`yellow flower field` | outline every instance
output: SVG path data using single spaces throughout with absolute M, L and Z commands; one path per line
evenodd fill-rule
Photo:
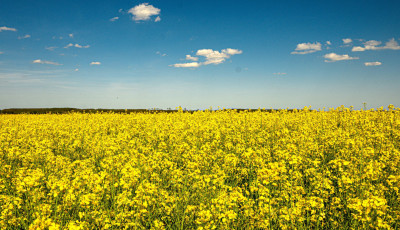
M 381 229 L 400 229 L 400 109 L 390 106 L 386 109 L 358 111 L 342 107 L 326 111 L 304 110 L 266 112 L 262 110 L 251 112 L 238 112 L 230 110 L 166 113 L 150 113 L 120 114 L 108 113 L 86 114 L 74 113 L 62 115 L 0 115 L 0 229 L 329 229 L 333 228 L 350 229 L 370 228 Z

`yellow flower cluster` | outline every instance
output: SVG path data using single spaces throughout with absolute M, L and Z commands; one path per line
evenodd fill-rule
M 382 108 L 358 111 L 342 107 L 326 111 L 305 109 L 292 111 L 278 110 L 270 112 L 263 110 L 249 112 L 229 110 L 165 113 L 150 113 L 120 114 L 108 113 L 86 114 L 73 113 L 64 115 L 0 115 L 0 229 L 327 229 L 334 228 L 357 229 L 395 229 L 400 227 L 400 109 L 390 106 L 386 111 Z

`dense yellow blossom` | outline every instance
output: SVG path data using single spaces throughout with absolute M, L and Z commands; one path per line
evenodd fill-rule
M 62 115 L 0 115 L 0 229 L 327 229 L 334 228 L 357 229 L 363 228 L 395 229 L 400 227 L 400 110 L 391 106 L 387 109 L 357 111 L 342 107 L 326 111 L 317 111 L 306 108 L 292 111 L 282 110 L 269 112 L 261 110 L 251 112 L 230 110 L 166 113 L 150 113 L 120 114 L 108 113 L 86 114 L 73 113 Z

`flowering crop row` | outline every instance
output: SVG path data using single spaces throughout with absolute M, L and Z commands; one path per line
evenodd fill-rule
M 62 115 L 0 115 L 0 229 L 278 229 L 326 229 L 333 228 L 356 229 L 362 228 L 395 229 L 400 227 L 400 110 L 390 106 L 388 110 L 355 111 L 342 107 L 328 111 L 312 111 L 305 109 L 291 112 L 284 110 L 270 112 L 237 112 L 230 110 L 145 114 L 117 114 L 109 113 L 87 114 L 74 113 Z

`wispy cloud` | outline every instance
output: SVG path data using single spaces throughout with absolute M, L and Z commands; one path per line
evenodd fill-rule
M 159 51 L 157 51 L 156 54 L 162 56 L 163 57 L 168 55 L 164 53 L 162 53 Z
M 56 62 L 48 61 L 47 61 L 39 59 L 36 60 L 35 60 L 31 63 L 38 64 L 46 64 L 51 65 L 55 65 L 59 66 L 57 65 L 63 65 Z
M 200 66 L 202 64 L 197 62 L 192 62 L 190 63 L 179 63 L 171 65 L 169 65 L 175 67 L 180 68 L 196 68 Z
M 12 31 L 16 32 L 17 30 L 17 29 L 4 26 L 3 26 L 1 27 L 0 28 L 0 32 L 5 31 Z
M 119 19 L 119 17 L 114 17 L 109 20 L 112 22 L 113 22 Z
M 29 76 L 29 74 L 23 73 L 14 73 L 16 72 L 11 73 L 7 73 L 1 72 L 0 75 L 0 79 L 9 79 L 18 78 L 25 77 Z
M 52 39 L 56 39 L 63 40 L 65 38 L 62 36 L 58 36 L 60 37 L 54 36 L 53 35 Z
M 0 72 L 0 82 L 15 83 L 31 83 L 43 81 L 45 79 L 41 79 L 37 77 L 39 76 L 34 76 L 33 74 L 17 72 L 9 73 Z
M 161 19 L 158 15 L 154 21 L 157 22 L 161 21 Z
M 326 45 L 331 45 L 333 44 L 329 41 L 326 41 Z
M 68 35 L 70 38 L 74 38 L 74 33 L 73 35 L 72 33 Z
M 193 68 L 211 64 L 217 65 L 222 63 L 227 59 L 234 55 L 243 53 L 242 52 L 242 50 L 228 48 L 220 51 L 216 51 L 211 49 L 201 49 L 196 52 L 196 56 L 204 57 L 206 61 L 202 62 L 197 62 L 199 59 L 199 57 L 193 57 L 190 55 L 186 55 L 186 60 L 196 61 L 195 62 L 187 63 L 180 63 L 169 66 L 178 67 L 189 67 Z
M 57 47 L 53 46 L 55 47 L 45 47 L 46 50 L 55 51 L 53 50 L 59 47 Z
M 101 65 L 101 62 L 95 61 L 94 61 L 89 64 L 91 65 Z
M 319 51 L 321 51 L 321 43 L 317 42 L 315 43 L 302 43 L 298 44 L 295 50 L 296 51 L 291 52 L 291 54 L 306 54 L 313 53 Z
M 142 3 L 132 8 L 127 12 L 131 14 L 132 14 L 132 19 L 135 21 L 146 21 L 151 19 L 151 16 L 159 15 L 161 10 L 147 3 Z M 158 21 L 160 21 L 162 19 L 158 17 Z
M 90 46 L 91 45 L 81 46 L 83 45 L 69 43 L 68 45 L 63 48 L 67 48 L 72 47 L 81 48 L 89 48 Z
M 379 66 L 383 64 L 380 62 L 365 62 L 364 65 L 367 66 Z
M 24 36 L 19 36 L 18 39 L 24 39 L 31 38 L 31 35 L 28 34 Z
M 287 75 L 287 73 L 281 72 L 276 72 L 278 73 L 273 73 L 273 75 Z
M 368 50 L 400 50 L 400 47 L 397 41 L 393 38 L 387 42 L 386 41 L 385 46 L 378 46 L 382 44 L 382 42 L 374 40 L 371 40 L 364 42 L 364 47 L 358 46 L 354 46 L 352 49 L 353 52 L 360 52 Z
M 59 69 L 43 70 L 37 71 L 39 70 L 30 70 L 10 69 L 4 69 L 0 70 L 0 81 L 4 81 L 10 83 L 26 83 L 43 82 L 55 77 L 64 76 L 65 70 Z
M 4 54 L 5 53 L 0 51 L 0 54 Z
M 331 53 L 324 55 L 324 58 L 328 60 L 325 60 L 325 62 L 333 62 L 347 60 L 351 60 L 360 59 L 357 57 L 351 57 L 348 55 L 347 54 L 341 55 L 334 53 Z

